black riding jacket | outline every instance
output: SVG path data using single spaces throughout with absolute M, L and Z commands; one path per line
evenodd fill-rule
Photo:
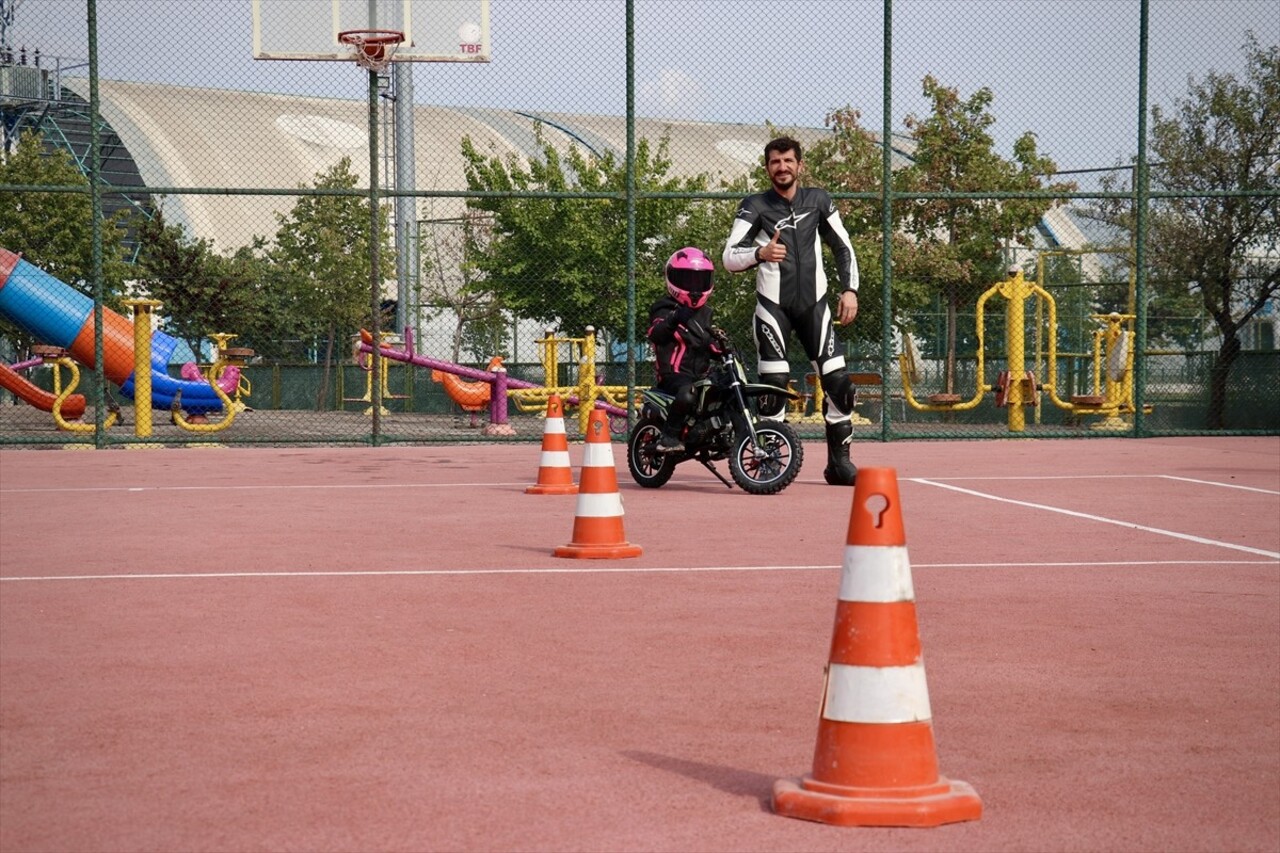
M 819 240 L 826 242 L 833 252 L 841 289 L 857 291 L 859 284 L 858 266 L 851 242 L 832 199 L 824 189 L 800 186 L 790 203 L 772 189 L 746 198 L 739 207 L 723 255 L 724 268 L 732 272 L 741 272 L 757 264 L 757 294 L 788 311 L 802 311 L 825 299 L 828 287 Z M 780 228 L 780 241 L 787 247 L 787 257 L 781 263 L 757 262 L 754 252 L 768 243 Z
M 712 311 L 708 304 L 692 311 L 681 306 L 671 296 L 664 296 L 655 302 L 650 310 L 650 323 L 646 335 L 654 347 L 657 378 L 659 382 L 671 374 L 682 374 L 695 378 L 706 376 L 710 369 L 710 354 L 717 350 L 712 333 Z

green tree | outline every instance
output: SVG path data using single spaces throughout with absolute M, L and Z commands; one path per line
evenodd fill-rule
M 356 334 L 363 323 L 374 329 L 381 319 L 371 317 L 370 270 L 370 215 L 367 200 L 359 196 L 318 194 L 301 196 L 288 214 L 276 214 L 279 227 L 267 259 L 276 267 L 269 282 L 294 328 L 322 344 L 324 370 L 316 398 L 316 408 L 323 409 L 328 398 L 337 342 Z M 354 189 L 358 182 L 349 157 L 345 157 L 328 170 L 316 176 L 314 189 Z M 394 258 L 385 205 L 378 210 L 376 238 L 379 242 L 379 277 L 382 281 L 394 275 Z
M 202 342 L 212 333 L 226 332 L 238 335 L 237 345 L 258 347 L 258 322 L 269 304 L 265 293 L 256 286 L 261 274 L 260 264 L 251 252 L 241 252 L 228 258 L 216 254 L 209 239 L 191 239 L 182 226 L 167 224 L 160 208 L 137 228 L 140 248 L 136 262 L 138 286 L 162 303 L 161 313 L 166 317 L 166 330 L 185 341 L 194 353 L 200 354 Z
M 832 129 L 832 134 L 816 143 L 804 154 L 811 183 L 823 186 L 831 193 L 872 193 L 879 195 L 882 191 L 882 150 L 880 141 L 861 125 L 861 114 L 848 105 L 828 114 L 825 125 Z M 878 199 L 842 199 L 837 203 L 858 259 L 861 284 L 859 291 L 859 313 L 851 329 L 845 330 L 855 347 L 867 355 L 878 354 L 881 341 L 883 303 L 881 203 Z M 930 269 L 919 261 L 920 246 L 903 232 L 895 230 L 890 235 L 893 264 L 893 294 L 894 324 L 901 328 L 907 325 L 902 318 L 928 304 L 928 285 L 919 273 Z M 828 269 L 828 278 L 834 281 L 835 269 Z M 826 263 L 833 262 L 827 252 Z
M 1280 289 L 1280 100 L 1280 46 L 1262 47 L 1251 33 L 1243 46 L 1246 62 L 1243 80 L 1231 74 L 1211 72 L 1202 80 L 1189 79 L 1187 97 L 1176 100 L 1171 112 L 1153 107 L 1150 140 L 1152 189 L 1177 194 L 1149 201 L 1147 256 L 1150 311 L 1154 314 L 1185 312 L 1189 294 L 1212 320 L 1222 340 L 1211 370 L 1207 428 L 1226 428 L 1228 378 L 1242 348 L 1239 333 L 1243 326 L 1274 302 Z M 1132 231 L 1133 205 L 1114 201 L 1103 206 L 1103 216 Z
M 92 294 L 92 204 L 88 193 L 5 192 L 0 208 L 0 246 L 22 254 L 25 260 L 87 294 Z M 88 186 L 87 180 L 64 149 L 43 146 L 40 135 L 28 130 L 21 134 L 14 150 L 0 161 L 0 185 Z M 119 213 L 103 223 L 103 293 L 108 305 L 117 308 L 131 267 L 126 263 L 122 241 L 124 236 L 124 213 Z M 0 332 L 18 342 L 25 341 L 25 333 L 7 324 L 0 326 Z
M 576 336 L 588 325 L 619 339 L 627 338 L 626 209 L 622 199 L 550 198 L 519 194 L 552 192 L 623 193 L 626 189 L 626 167 L 611 151 L 601 156 L 588 155 L 575 146 L 563 154 L 546 141 L 538 127 L 541 156 L 524 164 L 515 156 L 505 159 L 479 152 L 468 137 L 461 144 L 469 190 L 508 193 L 512 196 L 471 199 L 468 205 L 491 216 L 487 241 L 477 243 L 470 259 L 478 281 L 515 315 L 542 321 Z M 674 250 L 690 244 L 718 257 L 729 215 L 726 204 L 683 198 L 646 199 L 636 205 L 636 304 L 641 323 L 647 307 L 662 291 L 664 263 Z M 644 138 L 636 144 L 635 183 L 637 191 L 670 193 L 707 191 L 708 177 L 672 177 L 668 138 L 664 137 L 655 148 Z
M 964 197 L 914 199 L 901 205 L 896 219 L 915 244 L 910 257 L 914 275 L 937 289 L 946 313 L 946 392 L 954 392 L 959 308 L 975 302 L 979 293 L 1004 276 L 1004 248 L 1011 243 L 1026 244 L 1031 230 L 1056 200 L 1050 197 L 1004 199 Z M 990 109 L 994 96 L 989 88 L 981 88 L 967 99 L 961 99 L 957 89 L 943 86 L 931 75 L 923 79 L 923 95 L 931 102 L 931 112 L 923 118 L 908 116 L 904 122 L 915 144 L 912 163 L 895 176 L 900 191 L 909 193 L 1043 191 L 1056 194 L 1076 189 L 1070 181 L 1045 186 L 1042 177 L 1056 173 L 1056 163 L 1038 153 L 1035 135 L 1027 131 L 1013 143 L 1012 160 L 997 154 L 989 130 L 996 120 Z
M 275 283 L 287 277 L 269 263 L 264 238 L 256 237 L 251 245 L 238 248 L 230 256 L 218 256 L 217 267 L 221 278 L 230 282 L 238 294 L 243 287 L 248 290 L 237 301 L 240 311 L 235 319 L 228 318 L 226 330 L 239 335 L 235 345 L 252 347 L 260 358 L 274 360 L 297 357 L 294 344 L 303 337 L 303 329 L 298 318 L 286 310 L 287 302 L 281 297 L 285 290 Z

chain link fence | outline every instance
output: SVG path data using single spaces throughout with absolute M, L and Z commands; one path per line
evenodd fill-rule
M 785 133 L 804 145 L 804 183 L 828 189 L 855 248 L 860 282 L 858 319 L 836 332 L 858 391 L 855 439 L 1280 433 L 1280 22 L 1271 3 L 1248 0 L 495 0 L 155 0 L 0 0 L 0 388 L 0 445 L 538 441 L 549 394 L 563 397 L 572 434 L 592 406 L 607 407 L 621 432 L 654 371 L 645 338 L 649 305 L 664 292 L 663 263 L 680 246 L 698 246 L 718 262 L 712 308 L 754 371 L 755 270 L 730 274 L 719 265 L 739 201 L 770 186 L 761 164 L 765 142 Z M 342 55 L 333 37 L 341 16 L 369 12 L 406 30 L 405 55 L 442 42 L 458 62 L 398 62 L 370 71 L 347 59 L 255 59 L 278 48 Z M 797 341 L 791 340 L 792 419 L 806 437 L 822 437 L 822 388 Z

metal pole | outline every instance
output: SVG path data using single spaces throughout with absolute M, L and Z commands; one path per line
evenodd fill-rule
M 413 233 L 416 220 L 416 198 L 398 194 L 395 200 L 395 229 L 396 263 L 398 287 L 395 329 L 401 331 L 412 324 L 416 334 L 417 300 L 418 248 Z M 414 125 L 413 118 L 413 71 L 408 63 L 393 63 L 395 187 L 400 193 L 416 190 Z
M 636 232 L 635 225 L 636 203 L 635 168 L 635 15 L 634 0 L 626 0 L 626 228 L 627 322 L 627 418 L 629 426 L 635 419 L 634 404 L 636 380 L 635 348 L 636 344 L 635 328 L 636 314 Z
M 1009 433 L 1020 433 L 1025 431 L 1025 413 L 1022 381 L 1025 375 L 1025 302 L 1030 290 L 1025 281 L 1021 268 L 1017 268 L 1001 290 L 1006 299 L 1006 343 L 1008 384 L 1006 388 L 1007 426 Z M 978 381 L 981 386 L 982 380 L 980 375 Z
M 102 206 L 100 184 L 100 142 L 98 118 L 99 104 L 96 0 L 87 0 L 87 20 L 89 63 L 89 109 L 90 139 L 87 175 L 90 187 L 91 211 L 91 271 L 94 308 L 94 357 L 95 379 L 91 396 L 95 407 L 95 446 L 102 448 L 105 444 L 105 374 L 102 368 L 104 352 L 103 343 L 103 311 L 105 292 L 103 277 L 103 254 Z
M 381 295 L 379 244 L 380 240 L 379 222 L 378 117 L 378 72 L 373 69 L 368 69 L 368 121 L 370 177 L 369 194 L 370 227 L 369 236 L 371 331 L 373 338 L 371 357 L 371 367 L 373 380 L 371 384 L 371 441 L 374 446 L 379 445 L 380 425 L 380 414 L 382 406 L 381 381 L 380 331 Z
M 135 436 L 142 438 L 152 437 L 153 415 L 151 402 L 152 392 L 151 357 L 152 315 L 163 304 L 156 299 L 127 299 L 124 304 L 133 309 L 134 383 L 134 410 Z
M 881 228 L 882 247 L 881 258 L 882 285 L 881 362 L 882 389 L 881 438 L 886 442 L 890 437 L 889 415 L 890 411 L 889 387 L 890 349 L 892 341 L 892 262 L 891 255 L 892 239 L 892 153 L 891 144 L 892 118 L 891 114 L 892 52 L 892 0 L 884 0 L 883 21 L 882 75 L 883 79 Z
M 1145 354 L 1147 334 L 1146 260 L 1146 238 L 1149 197 L 1149 178 L 1147 156 L 1147 88 L 1149 13 L 1149 0 L 1141 0 L 1140 17 L 1137 160 L 1135 174 L 1135 285 L 1136 289 L 1134 351 L 1134 437 L 1142 437 L 1144 433 L 1145 366 Z

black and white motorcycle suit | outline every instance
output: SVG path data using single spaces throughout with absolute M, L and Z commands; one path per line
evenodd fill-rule
M 794 331 L 822 384 L 828 456 L 826 479 L 833 484 L 851 485 L 857 469 L 848 461 L 848 445 L 852 435 L 851 415 L 856 392 L 837 346 L 820 243 L 825 242 L 833 252 L 841 291 L 859 289 L 859 272 L 853 247 L 832 199 L 824 189 L 799 186 L 791 202 L 772 190 L 747 197 L 739 206 L 722 259 L 726 269 L 738 273 L 756 265 L 757 302 L 753 322 L 753 334 L 757 349 L 759 381 L 785 388 L 790 374 L 786 350 L 789 335 Z M 769 243 L 777 233 L 788 253 L 781 263 L 758 261 L 757 251 Z M 780 420 L 785 417 L 785 400 L 761 400 L 761 417 Z

